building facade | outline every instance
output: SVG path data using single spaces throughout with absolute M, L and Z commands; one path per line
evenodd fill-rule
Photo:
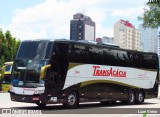
M 90 40 L 94 41 L 95 39 L 95 22 L 92 21 L 91 18 L 80 13 L 77 13 L 73 15 L 73 18 L 70 22 L 70 40 L 77 40 L 75 41 L 80 40 Z
M 143 51 L 146 52 L 153 52 L 158 53 L 158 29 L 156 28 L 143 28 L 142 25 L 139 25 L 139 29 L 141 36 L 141 41 L 143 44 Z
M 129 21 L 121 20 L 120 20 L 114 24 L 114 43 L 119 46 L 120 46 L 120 48 L 128 49 L 132 50 L 136 50 L 140 51 L 141 49 L 140 44 L 141 46 L 140 39 L 140 35 L 139 30 L 134 27 Z

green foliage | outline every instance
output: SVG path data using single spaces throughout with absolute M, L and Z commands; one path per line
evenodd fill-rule
M 142 16 L 138 16 L 138 20 L 142 21 L 143 22 L 142 25 L 145 29 L 147 27 L 154 28 L 158 28 L 160 25 L 160 5 L 155 3 L 151 3 L 153 4 L 146 4 L 147 8 L 144 9 L 144 14 Z
M 16 54 L 16 52 L 19 46 L 20 42 L 19 38 L 17 41 L 16 38 L 12 37 L 11 33 L 9 32 L 11 31 L 6 31 L 6 32 L 4 35 L 2 31 L 0 31 L 0 67 L 3 67 L 1 66 L 5 63 L 3 62 L 13 61 L 14 58 Z
M 147 114 L 145 113 L 144 112 L 143 117 L 147 117 Z

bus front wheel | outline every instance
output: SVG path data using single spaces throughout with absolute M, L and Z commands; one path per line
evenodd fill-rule
M 63 105 L 69 108 L 76 108 L 74 107 L 78 106 L 79 102 L 77 93 L 73 91 L 74 92 L 68 93 L 70 94 L 66 97 L 65 102 L 64 104 L 63 102 Z

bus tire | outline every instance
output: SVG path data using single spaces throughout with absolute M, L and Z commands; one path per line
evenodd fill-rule
M 144 101 L 144 93 L 141 91 L 139 91 L 137 95 L 137 100 L 135 101 L 139 104 L 143 103 Z
M 131 89 L 128 93 L 127 102 L 129 104 L 135 104 L 136 98 L 135 92 L 132 90 Z
M 35 103 L 40 107 L 45 107 L 47 105 L 45 104 L 39 103 Z
M 79 102 L 78 96 L 76 92 L 74 91 L 71 92 L 71 94 L 70 92 L 68 96 L 66 96 L 65 103 L 62 104 L 68 108 L 74 108 L 78 106 Z

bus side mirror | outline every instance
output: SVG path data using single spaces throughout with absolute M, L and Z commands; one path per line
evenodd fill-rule
M 41 67 L 40 76 L 41 79 L 44 79 L 46 75 L 47 69 L 51 67 L 50 63 L 49 65 L 44 65 L 46 66 Z

